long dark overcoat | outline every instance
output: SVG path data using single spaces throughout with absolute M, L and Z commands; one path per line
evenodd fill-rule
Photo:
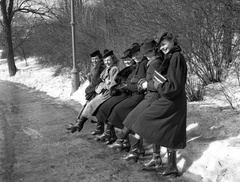
M 162 59 L 161 57 L 157 57 L 157 58 L 150 62 L 148 62 L 148 65 L 146 77 L 146 81 L 148 82 L 147 92 L 142 101 L 132 110 L 131 111 L 124 120 L 123 123 L 126 127 L 132 130 L 132 126 L 140 113 L 144 110 L 155 100 L 159 97 L 159 94 L 156 89 L 153 85 L 152 78 L 154 71 L 158 69 L 162 61 Z
M 181 51 L 180 47 L 176 47 L 165 57 L 170 58 L 163 61 L 169 63 L 163 64 L 165 68 L 159 71 L 167 80 L 167 81 L 158 85 L 157 89 L 161 96 L 160 98 L 156 100 L 145 110 L 139 115 L 136 121 L 132 127 L 133 131 L 138 134 L 147 141 L 151 143 L 158 144 L 165 147 L 173 149 L 180 149 L 186 147 L 186 124 L 187 102 L 186 98 L 185 87 L 187 72 L 187 68 L 186 63 L 184 57 L 180 52 Z
M 145 57 L 145 59 L 140 62 L 140 63 L 136 65 L 131 65 L 135 68 L 131 70 L 130 74 L 126 75 L 128 77 L 122 79 L 127 85 L 125 92 L 118 96 L 114 96 L 109 99 L 102 104 L 100 106 L 95 113 L 96 118 L 101 122 L 109 122 L 107 118 L 109 117 L 116 106 L 122 102 L 126 100 L 129 100 L 132 96 L 135 97 L 134 102 L 130 104 L 133 104 L 137 102 L 139 103 L 143 98 L 143 94 L 138 94 L 137 89 L 137 83 L 132 83 L 131 81 L 134 75 L 138 75 L 138 79 L 144 78 L 146 74 L 146 69 L 147 71 L 146 65 L 148 60 Z M 119 111 L 122 115 L 121 117 L 125 115 L 126 115 L 125 112 L 122 111 L 122 108 L 117 107 L 119 108 L 118 113 Z M 119 118 L 116 118 L 113 120 L 118 121 Z M 118 73 L 121 74 L 121 72 Z

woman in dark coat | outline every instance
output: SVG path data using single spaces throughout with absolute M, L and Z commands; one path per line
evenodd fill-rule
M 96 96 L 96 94 L 95 89 L 98 84 L 102 81 L 100 77 L 100 75 L 105 68 L 104 61 L 103 63 L 102 56 L 99 50 L 97 50 L 90 54 L 91 57 L 92 67 L 89 74 L 87 76 L 90 83 L 86 88 L 85 91 L 85 96 L 87 101 L 89 101 Z
M 159 94 L 153 84 L 152 79 L 152 75 L 154 71 L 158 69 L 163 59 L 161 55 L 162 54 L 157 55 L 155 48 L 156 48 L 156 44 L 155 40 L 151 39 L 146 39 L 141 47 L 141 53 L 147 57 L 148 58 L 147 69 L 146 78 L 142 79 L 138 82 L 139 89 L 142 90 L 146 90 L 146 94 L 143 99 L 127 116 L 123 122 L 124 127 L 122 133 L 122 135 L 118 138 L 116 142 L 109 146 L 110 148 L 123 150 L 121 149 L 124 148 L 124 141 L 128 136 L 132 130 L 132 126 L 140 113 L 145 109 L 155 100 L 159 97 Z M 139 154 L 140 156 L 139 149 L 141 145 L 142 140 L 140 138 L 136 138 L 132 137 L 131 144 L 131 148 L 129 154 L 123 159 L 130 160 L 138 160 Z M 113 117 L 111 122 L 114 124 L 114 118 Z
M 161 97 L 153 102 L 149 107 L 140 114 L 135 122 L 132 127 L 133 131 L 138 134 L 148 142 L 157 144 L 168 148 L 168 167 L 159 174 L 164 175 L 178 175 L 178 170 L 176 164 L 176 149 L 182 149 L 186 147 L 186 124 L 187 106 L 187 102 L 185 90 L 185 86 L 187 74 L 187 68 L 184 56 L 181 53 L 181 49 L 173 35 L 173 34 L 166 32 L 161 37 L 159 42 L 160 50 L 162 50 L 165 55 L 164 61 L 159 68 L 157 72 L 155 72 L 153 82 L 154 80 L 154 85 Z
M 108 118 L 108 121 L 117 128 L 122 129 L 124 128 L 123 122 L 129 113 L 143 100 L 144 96 L 144 91 L 138 91 L 138 84 L 137 84 L 139 80 L 146 77 L 147 71 L 148 65 L 147 67 L 148 59 L 141 54 L 139 49 L 138 51 L 134 51 L 132 57 L 137 59 L 138 60 L 134 60 L 137 62 L 138 66 L 132 73 L 129 77 L 130 79 L 128 80 L 127 89 L 132 91 L 131 92 L 133 93 L 130 98 L 127 99 L 121 102 L 114 107 L 111 113 Z
M 146 72 L 147 66 L 146 68 L 147 60 L 142 57 L 141 56 L 139 61 L 139 59 L 134 61 L 132 60 L 134 64 L 130 66 L 119 72 L 118 76 L 122 75 L 121 73 L 126 69 L 130 70 L 130 74 L 126 75 L 127 74 L 124 74 L 124 78 L 120 84 L 120 87 L 123 82 L 125 86 L 121 89 L 122 94 L 118 96 L 114 96 L 102 104 L 97 112 L 96 116 L 98 120 L 99 121 L 104 122 L 107 124 L 107 128 L 104 134 L 98 137 L 98 140 L 104 141 L 108 144 L 110 144 L 116 140 L 116 134 L 115 136 L 114 126 L 108 121 L 113 121 L 118 125 L 122 125 L 123 128 L 122 122 L 130 111 L 131 110 L 142 100 L 144 96 L 143 92 L 138 92 L 137 86 L 137 82 L 142 78 L 145 78 Z M 129 57 L 133 57 L 134 59 L 136 55 L 140 50 L 140 46 L 139 44 L 134 46 L 130 49 L 130 53 Z M 126 63 L 129 61 L 125 61 L 126 60 L 126 55 L 122 58 L 125 59 L 124 62 Z M 122 102 L 126 104 L 128 105 L 123 105 L 121 104 Z M 113 120 L 112 119 L 114 116 Z

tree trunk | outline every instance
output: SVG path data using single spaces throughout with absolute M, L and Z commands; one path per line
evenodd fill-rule
M 9 24 L 7 24 L 6 27 L 5 31 L 6 30 L 5 34 L 6 33 L 7 49 L 7 59 L 9 74 L 10 76 L 14 76 L 16 74 L 17 70 L 15 63 L 14 57 L 14 53 L 12 41 L 11 29 L 11 25 Z
M 10 0 L 9 3 L 9 7 L 7 7 L 6 2 L 6 0 L 2 0 L 1 2 L 0 0 L 0 6 L 3 19 L 3 30 L 5 34 L 6 47 L 7 53 L 7 59 L 9 74 L 10 76 L 14 76 L 15 75 L 17 70 L 14 59 L 14 52 L 12 40 L 11 23 L 12 18 L 12 14 L 13 0 Z M 8 8 L 8 12 L 7 10 Z

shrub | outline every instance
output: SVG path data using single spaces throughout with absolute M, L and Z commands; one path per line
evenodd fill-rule
M 192 77 L 188 77 L 187 79 L 186 88 L 186 92 L 188 100 L 188 101 L 192 102 L 190 101 L 199 101 L 203 100 L 204 92 L 205 94 L 204 83 L 200 80 Z

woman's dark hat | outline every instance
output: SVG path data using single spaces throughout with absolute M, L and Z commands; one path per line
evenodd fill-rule
M 145 39 L 141 47 L 140 46 L 140 50 L 143 55 L 150 51 L 155 49 L 156 45 L 156 41 L 153 39 Z
M 122 59 L 131 58 L 131 49 L 128 49 L 123 52 L 123 57 L 120 58 Z
M 109 56 L 113 55 L 113 50 L 109 51 L 110 50 L 106 49 L 104 51 L 103 59 L 107 58 Z
M 131 50 L 131 55 L 134 56 L 134 54 L 135 54 L 140 51 L 140 45 L 138 43 L 134 43 Z
M 135 43 L 132 44 L 132 47 L 136 46 L 140 46 L 140 44 L 135 42 Z
M 159 39 L 158 44 L 157 42 L 157 46 L 158 48 L 163 40 L 164 38 L 165 40 L 166 36 L 170 33 L 168 32 L 163 32 Z
M 95 51 L 90 54 L 91 57 L 95 57 L 101 55 L 100 51 L 98 50 Z

